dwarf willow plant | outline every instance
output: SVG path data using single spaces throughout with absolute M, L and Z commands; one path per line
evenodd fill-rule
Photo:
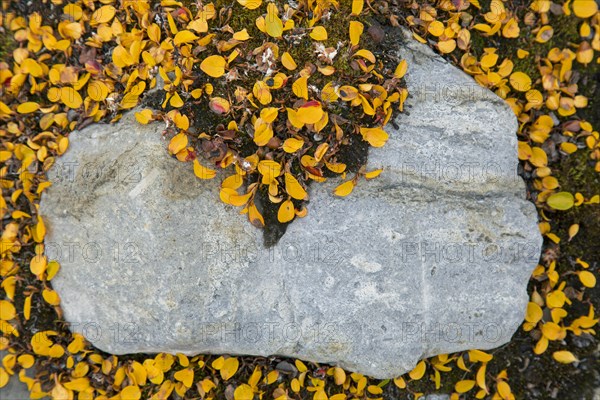
M 306 187 L 310 181 L 324 182 L 327 175 L 338 174 L 346 179 L 347 165 L 339 160 L 340 152 L 354 141 L 363 140 L 373 147 L 382 147 L 389 138 L 383 128 L 397 111 L 401 110 L 408 93 L 401 85 L 407 66 L 406 61 L 384 62 L 376 56 L 373 40 L 366 38 L 367 18 L 374 18 L 373 11 L 365 8 L 362 0 L 340 3 L 329 0 L 304 0 L 297 3 L 239 0 L 235 3 L 223 2 L 199 4 L 196 14 L 183 6 L 166 14 L 165 23 L 151 22 L 127 48 L 119 46 L 112 55 L 115 63 L 123 56 L 142 60 L 149 66 L 156 66 L 165 84 L 161 113 L 147 109 L 135 114 L 140 124 L 164 118 L 174 130 L 168 148 L 180 161 L 193 163 L 195 175 L 201 179 L 214 179 L 219 169 L 226 169 L 230 175 L 221 182 L 220 198 L 225 203 L 242 208 L 254 225 L 261 227 L 266 224 L 256 198 L 262 189 L 266 199 L 277 207 L 277 221 L 287 223 L 308 213 L 303 204 L 308 198 Z M 190 133 L 190 120 L 184 111 L 186 102 L 191 102 L 213 114 L 214 125 L 205 124 L 201 132 Z M 381 170 L 369 172 L 363 167 L 335 190 L 335 195 L 346 196 L 352 191 L 359 177 L 374 178 Z

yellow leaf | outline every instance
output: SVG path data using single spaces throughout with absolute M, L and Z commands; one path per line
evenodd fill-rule
M 88 84 L 87 91 L 89 97 L 93 100 L 98 102 L 103 101 L 106 99 L 109 93 L 109 89 L 107 85 L 100 81 L 93 81 Z
M 287 112 L 287 116 L 288 120 L 293 127 L 297 129 L 301 129 L 304 125 L 304 122 L 299 119 L 297 111 L 290 108 L 286 108 Z
M 227 114 L 230 110 L 230 105 L 229 101 L 221 97 L 215 97 L 210 100 L 209 104 L 209 108 L 215 113 L 220 115 L 223 114 Z
M 322 41 L 327 40 L 328 36 L 327 34 L 327 30 L 322 26 L 317 26 L 315 27 L 314 27 L 310 34 L 311 38 L 317 41 Z
M 453 39 L 448 39 L 450 40 L 445 40 L 438 42 L 438 48 L 442 53 L 446 54 L 450 53 L 455 50 L 456 46 L 456 41 Z
M 69 400 L 73 399 L 73 392 L 70 390 L 66 388 L 57 381 L 55 386 L 53 388 L 50 393 L 52 399 L 61 400 Z M 125 398 L 134 400 L 138 400 L 139 398 L 138 396 L 137 398 L 131 397 L 125 397 Z
M 287 201 L 283 201 L 278 211 L 278 221 L 282 223 L 286 223 L 290 221 L 294 218 L 295 215 L 294 206 L 291 200 L 285 200 Z
M 159 25 L 155 23 L 152 23 L 147 29 L 147 33 L 150 40 L 154 41 L 156 43 L 160 43 L 161 35 L 161 31 Z
M 481 57 L 480 63 L 481 67 L 487 70 L 488 69 L 496 65 L 497 62 L 499 57 L 498 54 L 492 53 L 488 53 Z
M 413 370 L 409 372 L 409 375 L 411 379 L 415 380 L 419 380 L 424 376 L 426 369 L 426 365 L 425 361 L 422 360 L 417 364 Z
M 168 147 L 170 154 L 175 154 L 184 149 L 188 144 L 188 138 L 186 134 L 184 133 L 180 133 L 176 135 L 171 139 L 171 140 Z
M 256 388 L 257 384 L 258 385 L 259 381 L 262 376 L 262 372 L 260 367 L 256 366 L 252 374 L 248 380 L 248 385 L 252 388 Z M 268 385 L 269 380 L 269 376 L 267 376 L 266 380 Z M 274 373 L 277 374 L 277 371 L 272 371 L 268 374 Z
M 338 91 L 340 98 L 345 101 L 350 101 L 355 99 L 358 95 L 358 90 L 351 86 L 346 85 L 339 87 Z
M 222 57 L 218 55 L 213 55 L 208 57 L 203 60 L 200 66 L 201 70 L 211 77 L 218 78 L 222 76 L 225 72 L 226 60 Z
M 228 380 L 232 377 L 234 376 L 237 371 L 239 366 L 239 362 L 237 358 L 233 357 L 228 357 L 230 358 L 225 359 L 223 366 L 220 370 L 220 374 L 223 380 L 227 381 Z
M 117 45 L 113 50 L 112 56 L 113 62 L 117 67 L 123 68 L 134 64 L 134 60 L 130 53 L 121 45 Z
M 536 344 L 534 348 L 534 353 L 538 355 L 541 354 L 545 352 L 547 348 L 549 343 L 547 338 L 543 336 L 542 336 Z
M 367 387 L 367 391 L 372 394 L 377 395 L 382 394 L 383 392 L 382 388 L 378 386 L 374 385 L 370 385 Z
M 548 163 L 547 154 L 541 148 L 537 147 L 532 147 L 531 150 L 532 154 L 529 160 L 534 166 L 539 167 L 546 167 Z
M 557 361 L 561 363 L 568 364 L 579 361 L 577 357 L 572 353 L 569 351 L 555 351 L 553 354 L 553 358 Z
M 293 93 L 298 97 L 308 100 L 308 87 L 307 83 L 308 79 L 307 77 L 301 77 L 294 82 L 292 86 Z
M 32 355 L 28 354 L 23 354 L 18 357 L 18 361 L 21 366 L 26 369 L 30 368 L 34 365 L 35 361 L 35 359 Z
M 197 159 L 195 159 L 193 164 L 194 170 L 194 174 L 200 179 L 213 179 L 216 175 L 216 171 L 208 168 L 201 165 Z
M 460 380 L 462 381 L 458 381 L 455 385 L 455 391 L 458 393 L 465 393 L 469 391 L 474 387 L 476 382 L 473 380 Z
M 17 110 L 18 113 L 22 114 L 26 114 L 31 113 L 37 111 L 40 107 L 41 106 L 37 103 L 33 102 L 26 102 L 18 105 Z
M 299 139 L 291 138 L 289 138 L 284 141 L 282 148 L 285 152 L 290 153 L 294 153 L 300 149 L 304 145 L 304 141 Z
M 544 336 L 545 337 L 549 340 L 558 340 L 562 337 L 564 333 L 562 328 L 557 324 L 553 322 L 547 322 L 543 324 L 542 328 L 542 332 Z
M 4 116 L 5 115 L 11 115 L 13 112 L 4 102 L 0 101 L 0 117 Z
M 3 281 L 0 286 L 4 289 L 6 293 L 6 297 L 11 300 L 15 299 L 14 298 L 14 295 L 16 283 L 16 277 L 14 276 L 9 276 L 11 277 L 6 277 Z
M 598 6 L 595 0 L 574 0 L 572 5 L 574 14 L 580 18 L 587 18 L 591 17 L 596 14 L 598 10 Z
M 179 31 L 175 36 L 173 41 L 175 45 L 178 45 L 191 42 L 192 41 L 199 39 L 199 37 L 197 36 L 192 32 L 188 30 L 182 30 L 184 31 Z
M 24 59 L 21 65 L 21 69 L 23 73 L 27 73 L 33 76 L 34 77 L 41 77 L 43 74 L 43 70 L 40 64 L 35 60 L 30 58 L 25 58 L 27 59 Z
M 148 109 L 144 109 L 144 110 L 135 113 L 135 117 L 138 122 L 142 124 L 147 124 L 152 120 L 153 114 L 152 110 Z
M 486 378 L 486 369 L 487 365 L 485 362 L 479 369 L 476 375 L 476 379 L 477 385 L 487 393 L 488 391 L 485 378 Z
M 569 232 L 569 237 L 568 241 L 570 241 L 576 236 L 579 231 L 579 224 L 573 224 L 569 227 L 568 234 Z
M 176 372 L 174 375 L 175 380 L 182 382 L 185 387 L 189 388 L 192 386 L 194 377 L 194 372 L 193 368 L 187 368 Z
M 281 62 L 284 67 L 289 70 L 295 70 L 297 67 L 297 65 L 289 52 L 285 52 L 281 57 Z
M 308 369 L 304 363 L 300 360 L 295 360 L 295 365 L 299 372 L 302 373 L 307 371 Z
M 329 148 L 329 144 L 327 143 L 323 143 L 319 145 L 315 151 L 314 157 L 317 162 L 321 161 L 321 160 L 326 153 Z
M 266 146 L 273 136 L 274 133 L 271 124 L 265 123 L 261 123 L 255 126 L 254 138 L 254 142 L 259 146 Z
M 254 84 L 253 88 L 253 92 L 254 96 L 258 99 L 261 104 L 266 105 L 270 103 L 272 99 L 272 96 L 270 92 L 269 88 L 265 82 L 263 81 L 258 81 Z
M 223 188 L 227 188 L 231 189 L 236 190 L 243 184 L 243 178 L 241 175 L 235 174 L 224 179 L 220 186 Z
M 346 379 L 346 375 L 345 371 L 341 368 L 335 366 L 333 374 L 336 385 L 342 385 L 345 383 Z
M 574 198 L 572 194 L 568 192 L 559 192 L 551 195 L 547 200 L 547 204 L 554 209 L 559 210 L 567 210 L 574 206 Z
M 322 108 L 320 103 L 316 101 L 309 101 L 297 110 L 297 114 L 298 120 L 304 124 L 314 124 L 321 120 L 323 116 L 324 112 Z
M 142 394 L 138 386 L 132 385 L 128 386 L 126 386 L 120 393 L 120 397 L 121 399 L 134 400 L 138 400 L 140 399 Z
M 502 380 L 497 383 L 497 389 L 498 393 L 502 398 L 507 400 L 511 398 L 511 394 L 512 394 L 510 387 L 505 381 Z
M 29 295 L 29 296 L 25 298 L 23 309 L 23 312 L 25 320 L 29 320 L 30 319 L 31 311 L 31 305 L 32 295 Z
M 262 177 L 262 184 L 270 184 L 280 175 L 281 171 L 281 164 L 275 161 L 271 160 L 261 160 L 258 165 L 258 170 Z
M 481 23 L 480 23 L 473 25 L 473 29 L 475 29 L 485 33 L 489 33 L 490 32 L 492 28 L 489 25 Z
M 364 0 L 352 0 L 352 11 L 351 15 L 356 16 L 357 16 L 362 12 L 364 5 Z
M 250 36 L 246 28 L 243 29 L 243 30 L 236 32 L 233 35 L 233 39 L 235 40 L 244 41 L 249 39 L 250 37 Z
M 83 101 L 81 96 L 74 88 L 70 87 L 62 87 L 60 90 L 60 97 L 62 102 L 68 107 L 73 109 L 77 109 L 81 106 Z
M 82 25 L 78 22 L 74 22 L 62 21 L 59 25 L 58 29 L 63 37 L 72 39 L 77 40 L 82 36 L 83 30 Z
M 329 163 L 326 161 L 325 163 L 327 168 L 332 172 L 340 174 L 345 171 L 346 167 L 346 164 L 342 163 L 334 163 L 336 164 Z
M 47 260 L 46 256 L 38 255 L 36 255 L 31 259 L 30 264 L 30 269 L 33 274 L 39 277 L 41 274 L 45 272 L 47 265 Z
M 251 203 L 248 209 L 248 217 L 250 221 L 254 226 L 259 227 L 259 228 L 264 227 L 264 219 L 258 210 L 254 203 Z
M 540 306 L 534 302 L 529 302 L 527 306 L 527 308 L 525 318 L 526 321 L 530 322 L 535 324 L 541 320 L 543 315 L 543 312 Z
M 266 33 L 272 37 L 277 38 L 281 37 L 283 32 L 283 21 L 279 18 L 277 6 L 272 2 L 270 2 L 267 7 L 267 15 L 265 21 L 265 25 Z
M 244 195 L 239 195 L 236 190 L 229 188 L 222 188 L 220 192 L 220 198 L 223 203 L 232 205 L 236 207 L 240 207 L 246 205 L 252 195 L 252 191 Z
M 45 225 L 41 216 L 38 216 L 38 221 L 34 227 L 34 228 L 32 232 L 34 240 L 39 243 L 43 242 L 44 236 L 45 238 L 46 230 Z
M 47 289 L 43 289 L 42 296 L 47 303 L 53 306 L 56 306 L 60 304 L 60 299 L 58 295 L 55 291 Z
M 516 90 L 522 92 L 526 92 L 530 90 L 532 82 L 530 77 L 526 74 L 520 71 L 516 71 L 511 74 L 509 80 L 512 87 Z
M 16 316 L 16 310 L 14 306 L 10 301 L 6 300 L 0 300 L 0 320 L 4 321 L 8 321 L 14 319 Z
M 242 384 L 235 389 L 234 394 L 234 400 L 251 400 L 254 398 L 254 394 L 251 386 L 250 386 L 246 384 Z
M 506 38 L 516 38 L 519 36 L 520 30 L 518 23 L 515 18 L 511 18 L 505 25 L 502 31 L 502 35 Z
M 554 31 L 552 27 L 548 25 L 544 26 L 537 32 L 536 37 L 536 41 L 539 43 L 545 43 L 549 41 L 552 38 Z
M 401 377 L 398 377 L 393 380 L 395 385 L 399 388 L 402 389 L 406 388 L 406 384 L 405 380 Z
M 379 176 L 383 170 L 384 169 L 376 169 L 378 170 L 371 171 L 366 173 L 365 176 L 366 179 L 371 179 L 375 178 Z
M 176 108 L 178 108 L 182 107 L 184 103 L 180 96 L 177 92 L 175 92 L 170 99 L 170 105 Z
M 388 141 L 389 136 L 381 127 L 369 128 L 361 127 L 360 132 L 364 140 L 368 142 L 371 146 L 376 147 L 382 147 Z
M 480 350 L 475 349 L 468 352 L 470 361 L 473 362 L 487 362 L 492 361 L 493 357 L 492 355 L 487 353 Z
M 79 392 L 85 391 L 90 387 L 90 383 L 88 378 L 84 377 L 80 378 L 77 378 L 65 383 L 64 386 L 68 389 Z M 78 397 L 82 399 L 83 396 Z M 126 399 L 130 399 L 127 396 Z M 122 393 L 121 396 L 123 396 Z M 124 398 L 126 397 L 121 397 Z
M 274 122 L 278 115 L 279 110 L 275 107 L 269 107 L 262 109 L 260 113 L 260 118 L 267 123 L 270 123 Z
M 253 10 L 257 8 L 262 4 L 262 0 L 237 0 L 239 4 L 247 8 L 248 9 Z
M 434 20 L 428 27 L 428 32 L 434 36 L 438 37 L 442 35 L 444 32 L 445 28 L 444 24 L 440 21 Z
M 353 46 L 358 45 L 359 41 L 364 29 L 364 25 L 360 22 L 356 21 L 350 21 L 349 29 L 349 33 L 350 41 Z
M 110 5 L 105 5 L 94 11 L 90 20 L 90 25 L 93 26 L 100 24 L 106 23 L 110 22 L 115 15 L 116 11 L 116 8 Z
M 323 67 L 318 67 L 318 71 L 323 74 L 323 75 L 328 76 L 332 75 L 335 71 L 335 67 L 331 66 L 327 66 Z
M 560 242 L 560 238 L 555 234 L 553 233 L 550 233 L 546 234 L 546 236 L 555 243 L 559 244 L 558 243 Z
M 406 60 L 402 60 L 398 65 L 394 73 L 394 77 L 398 79 L 399 79 L 403 78 L 407 71 L 408 65 Z
M 294 176 L 286 172 L 284 176 L 285 182 L 286 192 L 293 198 L 299 200 L 303 200 L 307 198 L 307 193 Z
M 355 56 L 359 56 L 366 59 L 371 62 L 374 63 L 376 62 L 376 59 L 373 53 L 367 50 L 363 49 L 359 50 L 353 55 Z
M 592 272 L 588 271 L 581 271 L 577 273 L 582 284 L 587 287 L 591 288 L 595 287 L 596 283 L 596 278 Z
M 334 193 L 336 195 L 342 197 L 348 196 L 353 190 L 355 186 L 355 184 L 353 180 L 349 180 L 341 184 L 335 188 Z

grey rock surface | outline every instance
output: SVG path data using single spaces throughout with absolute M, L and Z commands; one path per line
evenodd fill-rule
M 422 399 L 427 400 L 448 400 L 450 399 L 450 395 L 444 394 L 431 394 L 427 395 Z
M 142 127 L 129 113 L 116 126 L 96 125 L 71 135 L 71 147 L 53 170 L 55 183 L 44 196 L 41 211 L 48 227 L 47 253 L 62 264 L 53 284 L 60 294 L 66 319 L 98 348 L 115 354 L 150 352 L 280 355 L 333 364 L 379 378 L 395 377 L 413 368 L 419 358 L 473 348 L 492 349 L 507 342 L 523 320 L 527 300 L 526 285 L 538 258 L 541 242 L 534 205 L 525 200 L 525 185 L 517 174 L 516 118 L 503 101 L 420 44 L 410 40 L 400 50 L 409 63 L 407 111 L 389 129 L 389 144 L 370 153 L 369 168 L 385 168 L 379 179 L 361 182 L 350 196 L 342 199 L 331 195 L 339 180 L 310 187 L 309 216 L 292 223 L 279 243 L 269 250 L 262 247 L 262 233 L 232 208 L 218 201 L 220 179 L 198 181 L 189 167 L 167 156 L 160 123 Z

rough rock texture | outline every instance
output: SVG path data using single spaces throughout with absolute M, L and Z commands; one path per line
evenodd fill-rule
M 217 353 L 288 356 L 335 364 L 379 378 L 394 377 L 412 368 L 423 357 L 473 348 L 490 349 L 506 343 L 524 318 L 527 280 L 537 261 L 541 244 L 534 206 L 525 199 L 525 186 L 517 174 L 516 121 L 509 107 L 422 45 L 411 40 L 403 46 L 402 56 L 409 61 L 408 87 L 412 95 L 386 146 L 370 153 L 370 168 L 385 167 L 379 179 L 361 183 L 347 199 L 335 198 L 331 193 L 338 181 L 310 187 L 309 216 L 291 224 L 279 244 L 268 250 L 262 247 L 261 232 L 247 223 L 246 218 L 218 200 L 219 179 L 199 182 L 188 167 L 168 157 L 160 125 L 140 126 L 129 113 L 115 126 L 97 125 L 71 135 L 71 148 L 53 171 L 55 183 L 43 198 L 42 211 L 48 226 L 47 247 L 50 257 L 60 260 L 62 269 L 52 283 L 60 294 L 66 319 L 100 349 L 116 354 L 146 352 Z

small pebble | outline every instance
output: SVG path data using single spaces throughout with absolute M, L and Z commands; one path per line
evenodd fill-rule
M 295 374 L 298 372 L 296 367 L 288 362 L 285 361 L 281 361 L 276 365 L 276 369 L 286 374 Z
M 385 38 L 386 35 L 385 32 L 381 26 L 377 24 L 375 24 L 368 28 L 368 33 L 374 41 L 377 44 L 381 43 Z

